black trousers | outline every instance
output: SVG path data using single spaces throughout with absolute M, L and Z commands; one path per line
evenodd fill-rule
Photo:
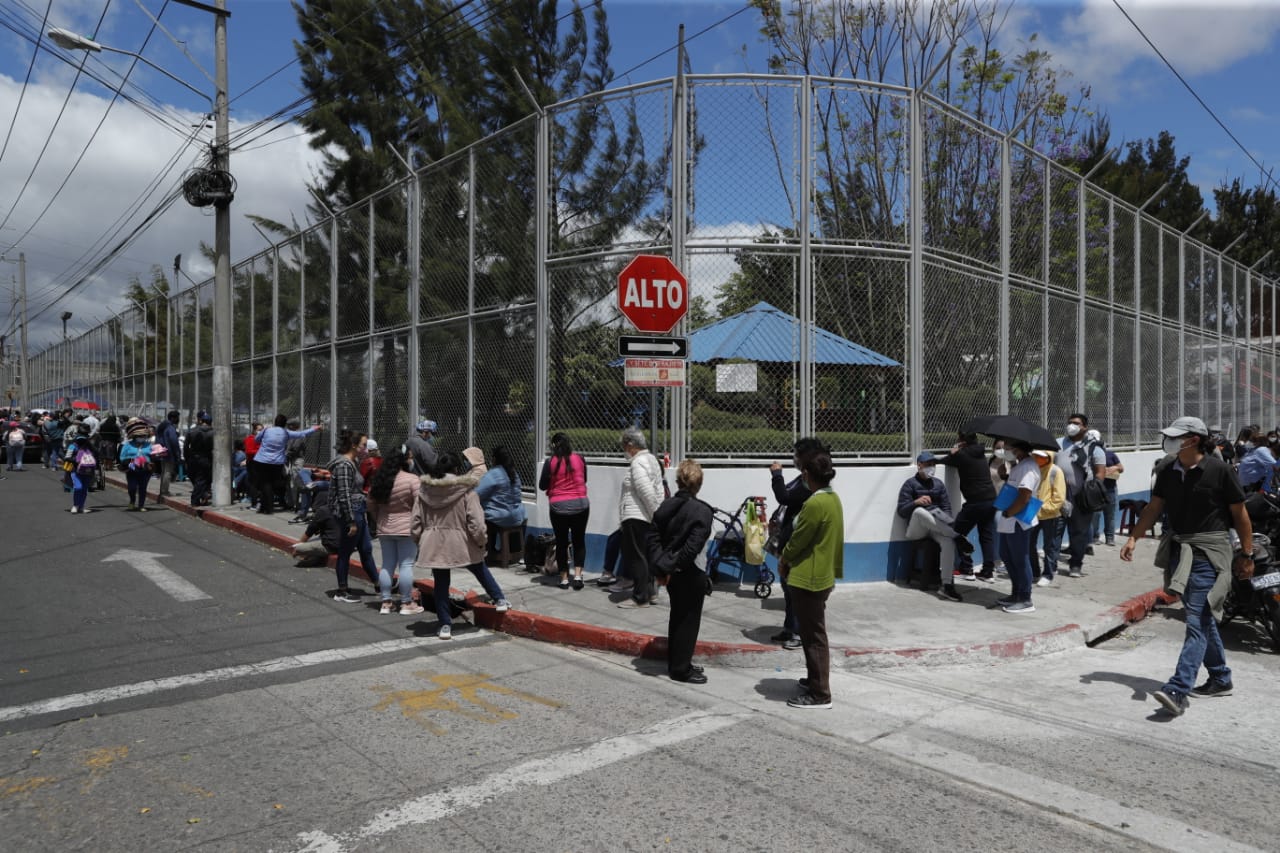
M 799 625 L 799 632 L 807 668 L 808 691 L 815 699 L 826 702 L 831 701 L 829 681 L 829 648 L 825 622 L 825 606 L 833 588 L 818 592 L 792 587 L 793 604 Z
M 695 567 L 685 569 L 670 576 L 667 587 L 670 600 L 670 609 L 668 629 L 668 673 L 678 679 L 689 676 L 698 635 L 706 587 L 706 575 Z
M 656 591 L 650 571 L 647 546 L 647 535 L 651 527 L 651 523 L 638 519 L 627 519 L 621 523 L 621 560 L 624 571 L 633 581 L 632 598 L 643 603 L 650 601 Z
M 275 499 L 278 495 L 283 499 L 287 490 L 287 482 L 285 476 L 285 465 L 256 463 L 259 473 L 259 512 L 269 514 L 275 510 Z
M 965 536 L 976 526 L 982 554 L 984 571 L 993 569 L 997 556 L 994 544 L 995 518 L 994 501 L 969 501 L 964 504 L 956 516 L 952 527 L 958 535 Z M 972 555 L 958 552 L 958 568 L 965 569 L 973 568 Z
M 571 568 L 583 568 L 586 563 L 585 533 L 589 517 L 589 508 L 575 513 L 561 513 L 551 510 L 549 514 L 555 538 L 555 554 L 558 571 L 562 573 L 571 573 Z M 569 548 L 572 547 L 572 563 L 569 556 Z
M 198 506 L 208 502 L 211 498 L 212 470 L 212 459 L 192 456 L 186 460 L 187 471 L 192 484 L 191 505 Z
M 1068 569 L 1081 569 L 1085 556 L 1086 549 L 1091 545 L 1090 526 L 1094 513 L 1088 513 L 1076 507 L 1071 516 L 1067 518 L 1066 524 L 1069 544 L 1069 550 Z

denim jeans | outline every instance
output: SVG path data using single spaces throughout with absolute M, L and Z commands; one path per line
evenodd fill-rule
M 436 614 L 441 625 L 451 625 L 451 616 L 449 602 L 449 589 L 452 569 L 432 569 L 433 583 L 433 596 Z M 482 561 L 465 567 L 481 584 L 486 593 L 495 603 L 505 598 L 504 594 L 489 570 L 486 562 Z
M 25 450 L 25 443 L 19 443 L 17 444 L 9 444 L 7 454 L 7 466 L 9 470 L 23 470 L 22 462 Z
M 1064 525 L 1064 519 L 1060 517 L 1040 519 L 1037 526 L 1030 531 L 1029 544 L 1029 558 L 1031 563 L 1033 577 L 1042 576 L 1051 579 L 1055 576 Z M 1037 538 L 1043 542 L 1044 560 L 1043 569 L 1037 552 Z
M 73 507 L 80 511 L 84 510 L 90 479 L 89 475 L 81 476 L 78 472 L 72 471 L 70 477 L 72 486 L 73 502 Z
M 147 489 L 151 476 L 151 470 L 149 466 L 138 468 L 129 467 L 126 472 L 126 477 L 130 504 L 142 508 L 145 502 Z
M 417 545 L 410 535 L 379 535 L 382 553 L 382 564 L 378 574 L 378 578 L 382 601 L 391 601 L 392 569 L 397 573 L 402 603 L 407 603 L 412 600 L 413 580 L 413 564 L 417 554 Z
M 1116 532 L 1115 523 L 1118 507 L 1118 491 L 1109 487 L 1105 489 L 1106 500 L 1103 509 L 1094 514 L 1091 524 L 1089 540 L 1097 540 L 1100 531 L 1106 544 L 1114 544 Z
M 1032 573 L 1029 555 L 1030 543 L 1030 532 L 1018 526 L 1015 531 L 1002 533 L 1000 539 L 1001 554 L 1012 585 L 1011 597 L 1017 602 L 1031 602 Z
M 339 589 L 348 589 L 348 582 L 351 556 L 354 551 L 359 554 L 362 566 L 367 576 L 371 578 L 377 577 L 378 569 L 373 556 L 371 539 L 368 528 L 364 501 L 353 501 L 354 523 L 356 528 L 354 534 L 349 533 L 350 527 L 339 524 L 341 529 L 337 553 L 336 571 Z
M 1190 576 L 1182 596 L 1186 625 L 1184 642 L 1173 677 L 1162 687 L 1165 692 L 1187 696 L 1193 687 L 1202 662 L 1208 671 L 1211 680 L 1223 683 L 1231 683 L 1231 671 L 1226 663 L 1224 649 L 1217 625 L 1207 601 L 1208 594 L 1216 581 L 1217 573 L 1208 560 L 1196 559 L 1192 563 Z

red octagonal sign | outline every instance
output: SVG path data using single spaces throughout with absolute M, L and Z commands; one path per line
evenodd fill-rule
M 664 334 L 670 331 L 688 311 L 688 287 L 686 278 L 666 256 L 638 255 L 618 274 L 618 308 L 638 331 L 656 334 Z

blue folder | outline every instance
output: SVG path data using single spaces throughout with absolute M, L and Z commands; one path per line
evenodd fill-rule
M 1024 528 L 1035 525 L 1037 515 L 1044 502 L 1032 496 L 1022 511 L 1013 517 L 1022 523 Z M 1019 490 L 1006 483 L 998 494 L 994 504 L 995 509 L 1002 512 L 1014 504 Z

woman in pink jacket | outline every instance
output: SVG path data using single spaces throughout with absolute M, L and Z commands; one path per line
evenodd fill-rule
M 440 639 L 451 639 L 451 617 L 449 603 L 450 570 L 465 568 L 473 574 L 493 601 L 497 612 L 505 612 L 510 606 L 484 562 L 487 533 L 483 510 L 474 489 L 482 472 L 460 473 L 460 458 L 451 453 L 442 452 L 426 476 L 421 477 L 421 487 L 413 512 L 411 535 L 419 542 L 415 568 L 432 571 L 435 608 L 440 625 L 437 635 Z
M 412 517 L 420 485 L 419 478 L 409 471 L 411 458 L 402 446 L 388 452 L 371 478 L 369 492 L 369 508 L 374 521 L 382 551 L 382 559 L 378 579 L 382 603 L 380 613 L 386 615 L 395 612 L 391 591 L 393 568 L 397 575 L 401 596 L 399 614 L 404 615 L 417 615 L 425 610 L 413 600 L 413 564 L 417 554 L 417 543 L 411 535 Z

